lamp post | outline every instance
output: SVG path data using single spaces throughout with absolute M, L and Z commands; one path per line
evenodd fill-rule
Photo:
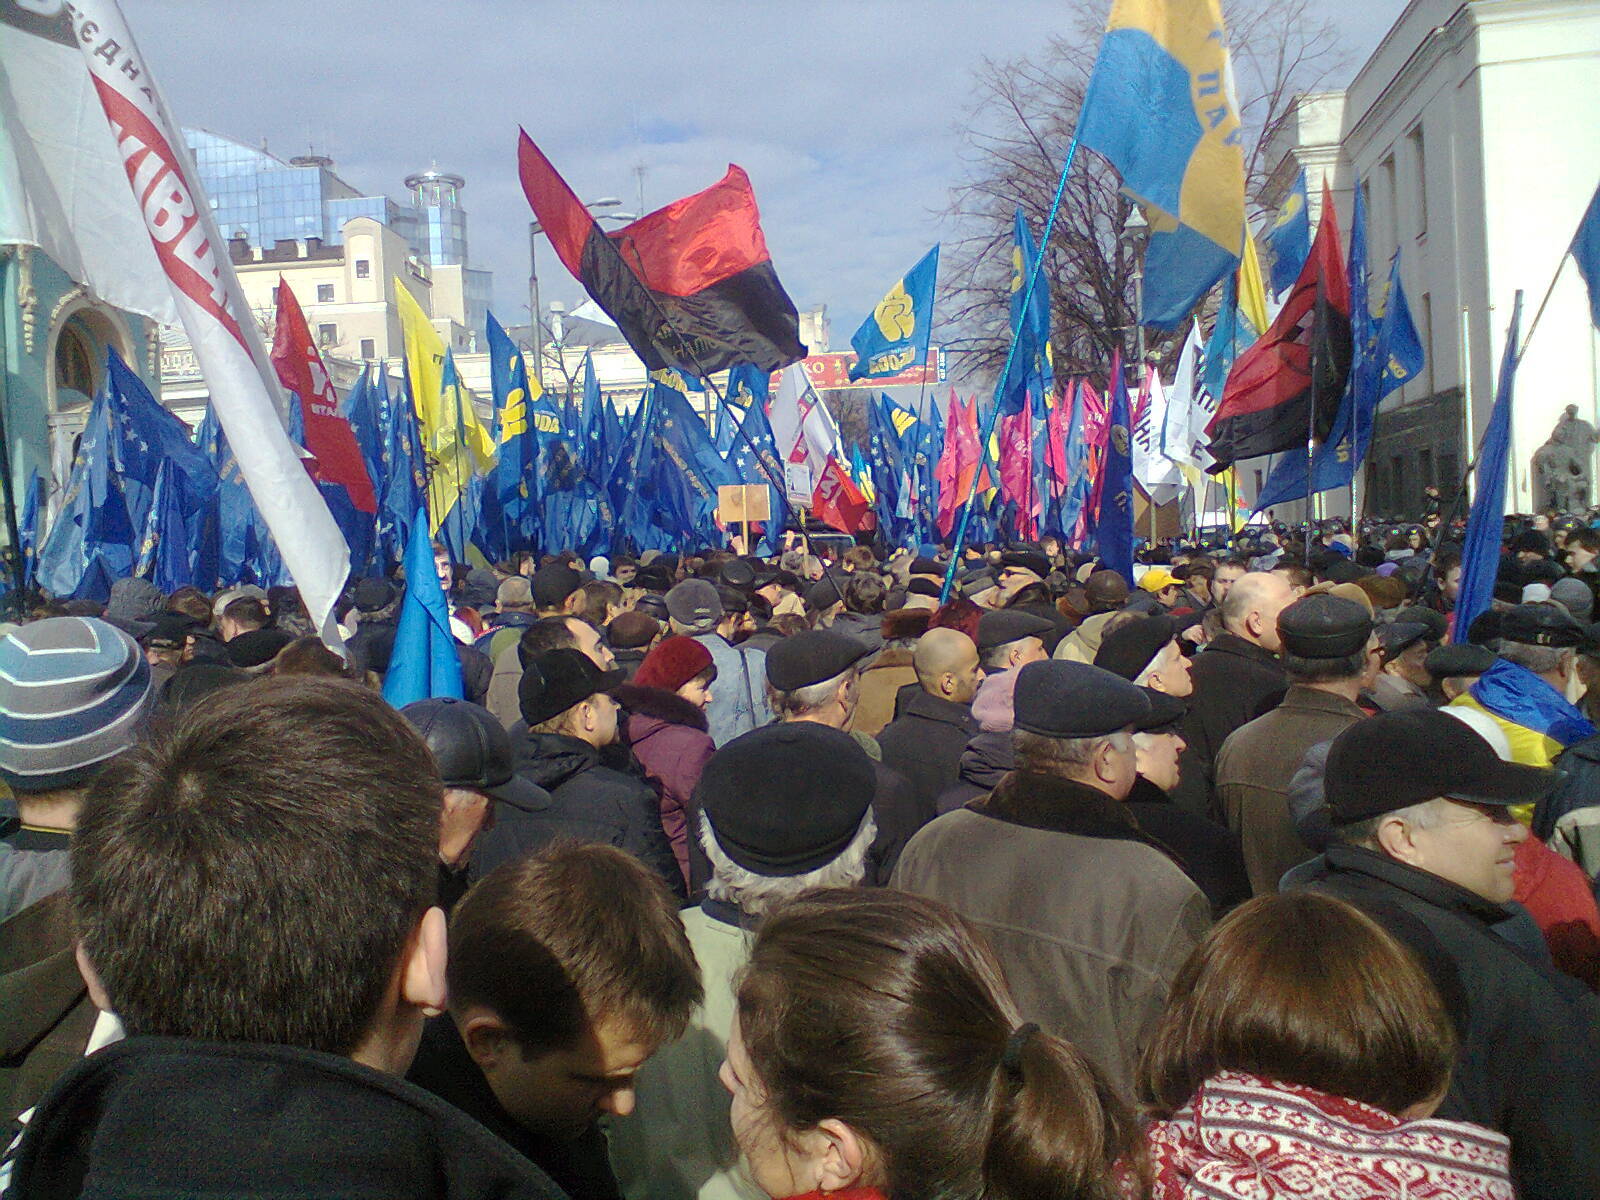
M 1145 382 L 1146 362 L 1146 332 L 1142 321 L 1144 261 L 1150 226 L 1137 205 L 1133 205 L 1119 235 L 1119 241 L 1133 254 L 1134 318 L 1137 368 L 1136 381 L 1142 391 Z M 1156 518 L 1154 497 L 1146 495 L 1149 530 L 1149 541 L 1153 547 L 1156 536 Z
M 536 238 L 544 230 L 537 221 L 529 222 L 530 277 L 529 282 L 530 338 L 533 361 L 533 369 L 536 381 L 543 387 L 542 338 L 540 326 L 540 300 L 537 273 Z M 598 209 L 615 208 L 623 203 L 619 198 L 606 197 L 585 203 L 584 207 L 593 213 Z M 621 214 L 606 214 L 615 220 Z M 604 219 L 597 214 L 597 219 Z

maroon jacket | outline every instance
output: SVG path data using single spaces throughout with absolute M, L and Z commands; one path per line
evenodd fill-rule
M 687 885 L 688 877 L 688 817 L 691 799 L 706 762 L 715 750 L 704 712 L 676 694 L 662 689 L 626 684 L 618 690 L 617 697 L 628 713 L 627 738 L 638 761 L 660 792 L 662 824 Z

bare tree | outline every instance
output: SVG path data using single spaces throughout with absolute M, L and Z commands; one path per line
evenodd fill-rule
M 1102 4 L 1077 0 L 1074 34 L 1052 40 L 1038 55 L 1007 62 L 986 61 L 978 68 L 964 130 L 966 175 L 953 189 L 946 214 L 958 231 L 947 243 L 942 294 L 945 324 L 957 333 L 945 343 L 956 353 L 955 370 L 962 378 L 995 378 L 1010 345 L 1009 310 L 1013 270 L 1013 213 L 1020 207 L 1037 237 L 1041 235 L 1099 45 Z M 1114 349 L 1133 350 L 1135 252 L 1119 236 L 1131 209 L 1114 170 L 1099 155 L 1080 148 L 1044 258 L 1042 277 L 1050 286 L 1053 362 L 1057 381 L 1072 375 L 1103 377 Z M 1247 211 L 1258 212 L 1267 144 L 1291 114 L 1296 96 L 1319 86 L 1340 63 L 1337 34 L 1308 0 L 1235 0 L 1224 4 L 1245 141 Z M 1159 361 L 1174 358 L 1181 340 L 1150 333 L 1149 352 Z

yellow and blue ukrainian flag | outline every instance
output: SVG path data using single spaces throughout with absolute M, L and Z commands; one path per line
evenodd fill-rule
M 893 376 L 911 366 L 926 363 L 930 339 L 940 246 L 936 243 L 915 266 L 893 285 L 852 337 L 852 344 L 857 356 L 849 371 L 850 380 Z
M 1121 175 L 1124 191 L 1143 207 L 1152 229 L 1145 260 L 1142 323 L 1158 329 L 1175 329 L 1217 281 L 1238 267 L 1245 225 L 1243 139 L 1235 100 L 1219 0 L 1115 0 L 1085 99 L 1078 131 L 1082 144 L 1106 157 Z

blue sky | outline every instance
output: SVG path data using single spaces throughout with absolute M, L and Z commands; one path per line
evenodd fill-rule
M 975 66 L 1024 54 L 1072 27 L 1066 0 L 809 0 L 551 2 L 370 0 L 195 3 L 191 0 L 123 0 L 126 15 L 178 119 L 289 156 L 315 145 L 355 187 L 402 197 L 404 175 L 434 163 L 464 175 L 473 264 L 496 272 L 496 313 L 506 325 L 526 321 L 527 209 L 515 176 L 515 130 L 523 124 L 583 197 L 616 196 L 636 212 L 641 164 L 646 210 L 713 183 L 733 161 L 753 179 L 774 264 L 799 307 L 827 303 L 837 350 L 891 282 L 950 230 L 939 218 L 960 171 L 961 123 Z M 1345 35 L 1352 72 L 1403 8 L 1402 0 L 1346 0 L 1329 11 Z M 582 302 L 581 290 L 544 245 L 538 266 L 544 301 Z

